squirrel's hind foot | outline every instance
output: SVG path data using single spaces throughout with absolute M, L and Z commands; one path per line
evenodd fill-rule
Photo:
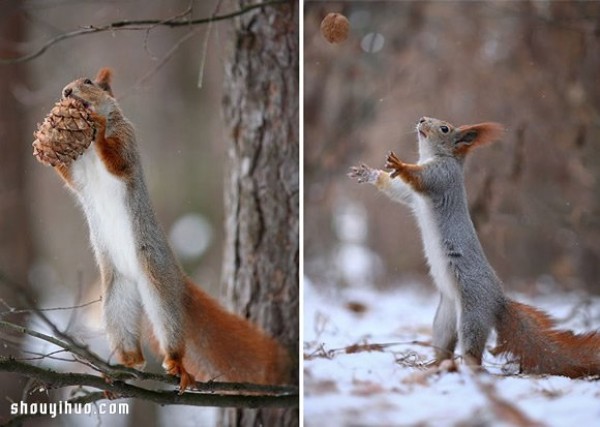
M 183 394 L 189 387 L 195 384 L 195 380 L 193 376 L 187 371 L 183 365 L 182 357 L 177 354 L 173 354 L 165 357 L 162 365 L 165 370 L 168 374 L 180 377 L 180 386 L 179 394 Z

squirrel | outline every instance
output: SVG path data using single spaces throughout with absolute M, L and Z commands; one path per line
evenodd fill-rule
M 485 345 L 492 328 L 497 331 L 497 346 L 491 350 L 493 354 L 512 355 L 523 373 L 560 375 L 572 378 L 600 374 L 600 334 L 596 332 L 581 334 L 556 329 L 555 322 L 548 314 L 531 306 L 514 301 L 504 294 L 501 282 L 485 256 L 469 213 L 465 188 L 463 167 L 466 156 L 474 148 L 500 139 L 505 129 L 498 123 L 483 123 L 456 127 L 447 122 L 432 118 L 422 117 L 417 124 L 419 160 L 416 164 L 403 163 L 393 152 L 389 152 L 384 167 L 392 172 L 373 169 L 364 164 L 351 168 L 348 175 L 362 183 L 370 183 L 393 200 L 411 207 L 421 232 L 425 254 L 430 268 L 430 273 L 441 295 L 433 323 L 433 346 L 437 363 L 452 357 L 459 342 L 466 365 L 480 370 Z
M 198 380 L 218 380 L 273 385 L 287 384 L 291 379 L 291 357 L 283 347 L 252 323 L 225 310 L 219 303 L 198 287 L 183 273 L 156 219 L 145 183 L 133 127 L 123 114 L 111 90 L 111 70 L 103 67 L 93 81 L 88 78 L 76 79 L 63 88 L 62 97 L 79 99 L 90 112 L 95 128 L 95 137 L 89 148 L 78 158 L 68 165 L 58 164 L 55 169 L 79 200 L 88 222 L 91 242 L 100 271 L 103 290 L 103 316 L 110 344 L 119 361 L 125 366 L 143 369 L 145 361 L 141 348 L 142 323 L 150 324 L 150 346 L 164 357 L 162 365 L 166 372 L 180 377 L 180 394 Z

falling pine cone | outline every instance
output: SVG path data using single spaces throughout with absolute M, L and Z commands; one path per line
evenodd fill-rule
M 341 43 L 347 39 L 349 32 L 349 27 L 350 25 L 348 19 L 344 15 L 337 13 L 328 13 L 321 23 L 321 32 L 327 41 L 331 43 Z
M 61 164 L 67 166 L 78 157 L 89 147 L 95 136 L 94 122 L 89 111 L 81 101 L 71 98 L 65 98 L 57 102 L 42 124 L 38 124 L 38 130 L 34 132 L 33 155 L 42 163 L 54 166 Z

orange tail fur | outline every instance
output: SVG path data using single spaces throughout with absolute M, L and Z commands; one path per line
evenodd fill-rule
M 212 380 L 277 385 L 290 383 L 292 364 L 288 352 L 273 339 L 249 321 L 227 311 L 216 301 L 188 280 L 186 284 L 186 310 L 187 314 L 186 351 L 183 361 L 185 368 L 198 380 Z
M 494 353 L 510 353 L 515 356 L 520 365 L 524 373 L 561 375 L 573 378 L 600 374 L 600 334 L 596 332 L 581 334 L 575 334 L 569 331 L 555 329 L 555 321 L 544 312 L 528 305 L 508 300 L 505 310 L 500 316 L 497 327 L 498 337 L 498 346 Z

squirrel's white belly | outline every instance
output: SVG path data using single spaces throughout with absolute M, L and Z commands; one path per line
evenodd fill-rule
M 431 205 L 429 200 L 417 194 L 416 193 L 413 206 L 414 213 L 421 231 L 425 255 L 430 268 L 430 273 L 434 280 L 435 284 L 442 293 L 453 300 L 458 301 L 458 287 L 453 276 L 448 267 L 449 261 L 445 255 L 443 250 L 441 238 Z
M 140 267 L 137 256 L 130 212 L 126 205 L 126 184 L 108 172 L 92 145 L 78 160 L 73 163 L 72 172 L 73 180 L 76 191 L 87 217 L 90 229 L 90 238 L 97 255 L 102 254 L 108 257 L 115 269 L 124 276 L 132 280 L 139 277 Z

